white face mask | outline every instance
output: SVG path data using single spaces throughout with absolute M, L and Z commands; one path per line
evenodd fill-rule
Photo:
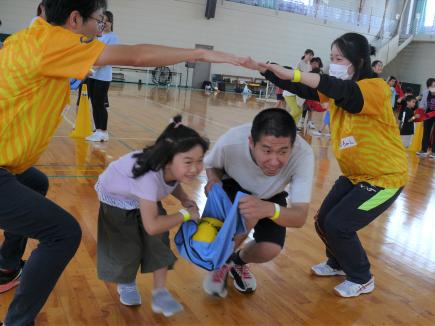
M 329 69 L 329 75 L 340 79 L 346 80 L 351 79 L 352 76 L 348 74 L 348 69 L 351 65 L 352 64 L 347 65 L 343 65 L 331 63 Z
M 431 87 L 430 89 L 429 87 L 429 91 L 432 93 L 435 93 L 435 87 Z

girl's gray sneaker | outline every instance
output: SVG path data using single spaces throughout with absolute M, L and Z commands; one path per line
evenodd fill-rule
M 164 289 L 153 290 L 152 297 L 152 304 L 151 308 L 154 313 L 162 313 L 165 317 L 169 317 L 183 310 L 183 306 L 175 300 L 166 288 L 162 288 Z
M 133 283 L 123 284 L 118 284 L 117 287 L 118 294 L 120 295 L 120 302 L 125 305 L 128 306 L 132 306 L 141 305 L 141 298 L 140 293 L 139 293 L 135 282 L 131 282 Z

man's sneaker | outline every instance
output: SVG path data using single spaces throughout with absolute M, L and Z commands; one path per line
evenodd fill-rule
M 235 264 L 233 268 L 231 268 L 230 274 L 234 281 L 234 285 L 236 289 L 240 292 L 245 293 L 251 293 L 255 291 L 257 286 L 255 277 L 251 272 L 247 264 L 243 265 L 239 265 Z
M 417 154 L 416 155 L 420 157 L 427 157 L 428 155 L 428 153 L 427 152 L 419 151 L 415 153 Z
M 154 313 L 162 313 L 165 317 L 169 317 L 183 310 L 183 306 L 179 302 L 174 299 L 167 289 L 163 289 L 155 290 L 152 295 L 152 303 L 151 308 Z
M 312 273 L 318 276 L 344 276 L 346 275 L 343 270 L 335 269 L 328 265 L 326 261 L 319 264 L 312 266 L 311 269 Z
M 318 137 L 322 136 L 322 132 L 318 131 L 313 131 L 312 134 L 314 136 L 318 136 Z
M 228 274 L 232 266 L 228 264 L 225 264 L 219 269 L 208 273 L 203 282 L 203 289 L 207 294 L 212 295 L 218 296 L 224 298 L 227 296 L 227 280 Z
M 335 293 L 339 296 L 344 297 L 356 297 L 360 295 L 360 294 L 364 294 L 372 292 L 375 288 L 375 284 L 374 277 L 372 277 L 368 282 L 364 284 L 360 284 L 352 282 L 347 280 L 341 283 L 334 288 Z
M 5 272 L 6 271 L 0 271 L 0 293 L 3 293 L 19 285 L 22 272 L 25 262 L 26 261 L 21 260 L 20 264 L 20 268 L 18 270 Z
M 120 302 L 125 305 L 128 306 L 132 306 L 141 305 L 141 298 L 140 293 L 139 293 L 135 282 L 131 283 L 125 284 L 118 284 L 117 287 L 118 294 L 120 295 Z

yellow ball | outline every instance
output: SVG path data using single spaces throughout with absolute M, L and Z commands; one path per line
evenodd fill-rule
M 215 218 L 209 217 L 204 217 L 200 219 L 196 233 L 193 235 L 192 239 L 196 241 L 206 242 L 210 243 L 213 242 L 224 222 L 220 220 Z

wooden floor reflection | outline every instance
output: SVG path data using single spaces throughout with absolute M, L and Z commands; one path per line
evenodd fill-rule
M 378 287 L 372 294 L 353 299 L 344 299 L 335 297 L 331 289 L 342 280 L 338 278 L 316 278 L 310 275 L 308 268 L 324 259 L 323 247 L 314 230 L 312 217 L 340 172 L 331 152 L 328 139 L 307 137 L 314 150 L 316 158 L 316 173 L 309 219 L 303 229 L 288 229 L 285 248 L 280 256 L 272 262 L 251 266 L 259 284 L 256 293 L 248 296 L 240 295 L 229 283 L 229 295 L 225 300 L 209 297 L 203 293 L 201 285 L 205 272 L 181 259 L 169 276 L 168 287 L 184 305 L 186 311 L 171 318 L 154 315 L 150 308 L 151 275 L 140 275 L 138 279 L 143 305 L 137 308 L 130 308 L 120 305 L 114 284 L 103 283 L 96 277 L 96 239 L 98 202 L 93 187 L 97 177 L 111 161 L 134 149 L 139 149 L 153 141 L 176 113 L 182 112 L 186 124 L 195 128 L 213 142 L 230 127 L 249 121 L 262 109 L 273 105 L 251 98 L 247 99 L 238 94 L 206 94 L 202 92 L 177 89 L 164 89 L 113 84 L 110 91 L 109 131 L 111 140 L 107 143 L 93 144 L 68 138 L 71 126 L 67 121 L 63 122 L 45 154 L 40 158 L 37 167 L 50 176 L 49 197 L 73 214 L 79 221 L 83 230 L 83 241 L 77 254 L 66 270 L 37 320 L 37 325 L 146 325 L 151 324 L 174 325 L 253 325 L 435 325 L 435 180 L 434 175 L 435 161 L 417 158 L 413 153 L 409 153 L 409 167 L 410 181 L 403 193 L 390 209 L 361 232 L 360 236 L 368 252 Z M 202 174 L 192 186 L 186 188 L 202 207 L 205 201 L 203 190 L 206 175 Z M 0 314 L 4 315 L 14 292 L 1 294 Z M 169 212 L 178 210 L 179 204 L 172 198 L 164 202 Z M 37 245 L 31 240 L 28 252 Z

